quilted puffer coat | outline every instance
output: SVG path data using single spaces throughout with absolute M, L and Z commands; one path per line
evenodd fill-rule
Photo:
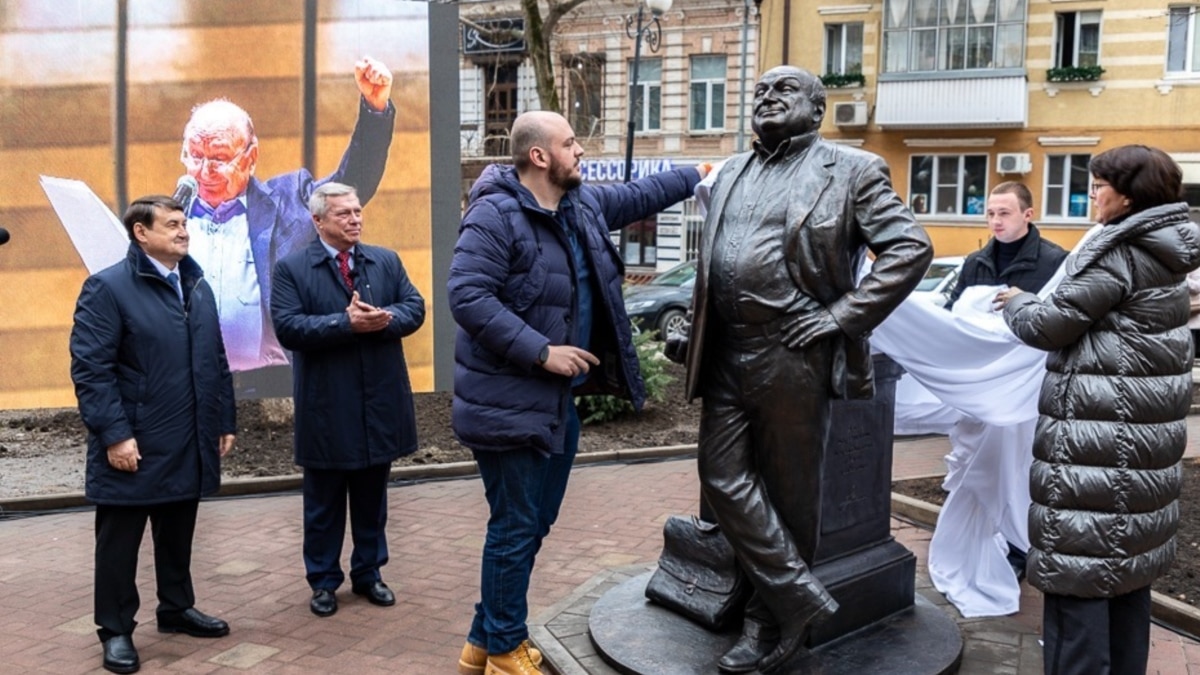
M 1109 224 L 1066 261 L 1067 278 L 1045 302 L 1028 292 L 1014 297 L 1005 308 L 1005 318 L 1017 337 L 1032 346 L 1049 351 L 1040 399 L 1031 478 L 1029 581 L 1042 592 L 1086 598 L 1113 597 L 1145 587 L 1169 568 L 1174 559 L 1182 458 L 1186 443 L 1186 422 L 1191 397 L 1192 344 L 1187 325 L 1189 305 L 1185 275 L 1200 264 L 1200 227 L 1188 221 L 1186 203 L 1154 207 Z

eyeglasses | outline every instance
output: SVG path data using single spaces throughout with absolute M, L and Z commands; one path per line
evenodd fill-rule
M 181 151 L 181 160 L 189 169 L 196 170 L 202 170 L 205 163 L 214 171 L 219 171 L 236 162 L 249 149 L 250 145 L 247 145 L 231 157 L 227 159 L 220 159 L 209 157 L 205 157 L 194 153 L 190 153 L 185 149 Z
M 1090 195 L 1094 197 L 1098 193 L 1101 188 L 1111 187 L 1111 184 L 1097 181 L 1092 183 L 1090 190 Z

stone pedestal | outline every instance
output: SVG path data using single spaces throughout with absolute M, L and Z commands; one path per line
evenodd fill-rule
M 888 655 L 877 653 L 874 645 L 902 645 L 914 658 L 912 668 L 879 672 L 940 673 L 956 670 L 963 641 L 953 621 L 936 610 L 926 611 L 914 606 L 916 557 L 890 535 L 890 496 L 895 386 L 903 370 L 887 357 L 875 357 L 875 395 L 872 400 L 834 401 L 823 479 L 821 538 L 812 569 L 840 605 L 837 614 L 811 631 L 807 647 L 813 650 L 812 672 L 875 672 L 862 667 L 860 661 L 847 655 L 845 644 L 854 644 L 895 665 Z M 589 619 L 590 634 L 598 652 L 620 672 L 645 674 L 717 672 L 715 661 L 737 638 L 737 630 L 728 635 L 712 633 L 660 607 L 652 605 L 641 596 L 648 578 L 636 578 L 601 597 Z M 659 658 L 678 659 L 683 652 L 694 653 L 704 664 L 666 671 Z M 613 629 L 618 625 L 638 626 L 633 632 Z M 918 658 L 924 650 L 931 658 Z M 849 652 L 862 653 L 857 646 Z

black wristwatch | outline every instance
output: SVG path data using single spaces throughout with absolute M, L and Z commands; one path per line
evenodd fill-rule
M 550 353 L 550 349 L 549 345 L 545 345 L 539 353 L 538 358 L 538 365 L 544 365 L 548 360 Z

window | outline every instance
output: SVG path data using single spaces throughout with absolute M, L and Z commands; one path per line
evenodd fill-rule
M 727 71 L 726 56 L 694 56 L 691 61 L 691 93 L 690 128 L 697 131 L 723 129 L 725 117 L 725 83 L 727 79 Z
M 485 154 L 489 156 L 508 156 L 511 152 L 509 146 L 509 131 L 518 114 L 518 66 L 514 63 L 509 63 L 485 67 Z
M 622 230 L 622 236 L 623 258 L 626 265 L 635 266 L 653 266 L 657 261 L 657 214 L 646 219 L 632 223 Z
M 590 138 L 603 133 L 602 124 L 602 77 L 604 60 L 603 55 L 583 53 L 569 56 L 565 59 L 568 87 L 568 111 L 570 124 L 579 138 Z
M 1043 211 L 1046 217 L 1073 218 L 1086 219 L 1088 215 L 1090 174 L 1087 167 L 1091 158 L 1090 154 L 1073 154 L 1071 155 L 1052 155 L 1047 157 L 1046 187 Z
M 1200 31 L 1197 31 L 1197 14 L 1200 10 L 1200 6 L 1185 6 L 1183 7 L 1171 7 L 1169 11 L 1168 36 L 1167 71 L 1181 73 L 1200 73 Z
M 1023 61 L 1025 30 L 1025 0 L 885 0 L 884 37 L 884 73 L 969 70 L 1022 67 Z
M 984 215 L 986 196 L 987 155 L 917 155 L 910 158 L 909 207 L 918 214 Z
M 651 130 L 659 130 L 661 126 L 661 84 L 662 64 L 661 59 L 642 59 L 639 66 L 636 86 L 638 91 L 638 96 L 633 116 L 635 123 L 635 131 L 640 132 Z M 630 93 L 631 98 L 635 93 L 634 88 L 631 82 Z M 629 67 L 632 78 L 633 63 L 630 62 Z
M 827 24 L 825 30 L 825 63 L 824 74 L 849 74 L 862 72 L 863 48 L 863 26 L 862 22 L 841 24 Z
M 1100 25 L 1101 11 L 1083 11 L 1058 13 L 1056 17 L 1056 36 L 1054 62 L 1054 67 L 1085 67 L 1099 65 Z

